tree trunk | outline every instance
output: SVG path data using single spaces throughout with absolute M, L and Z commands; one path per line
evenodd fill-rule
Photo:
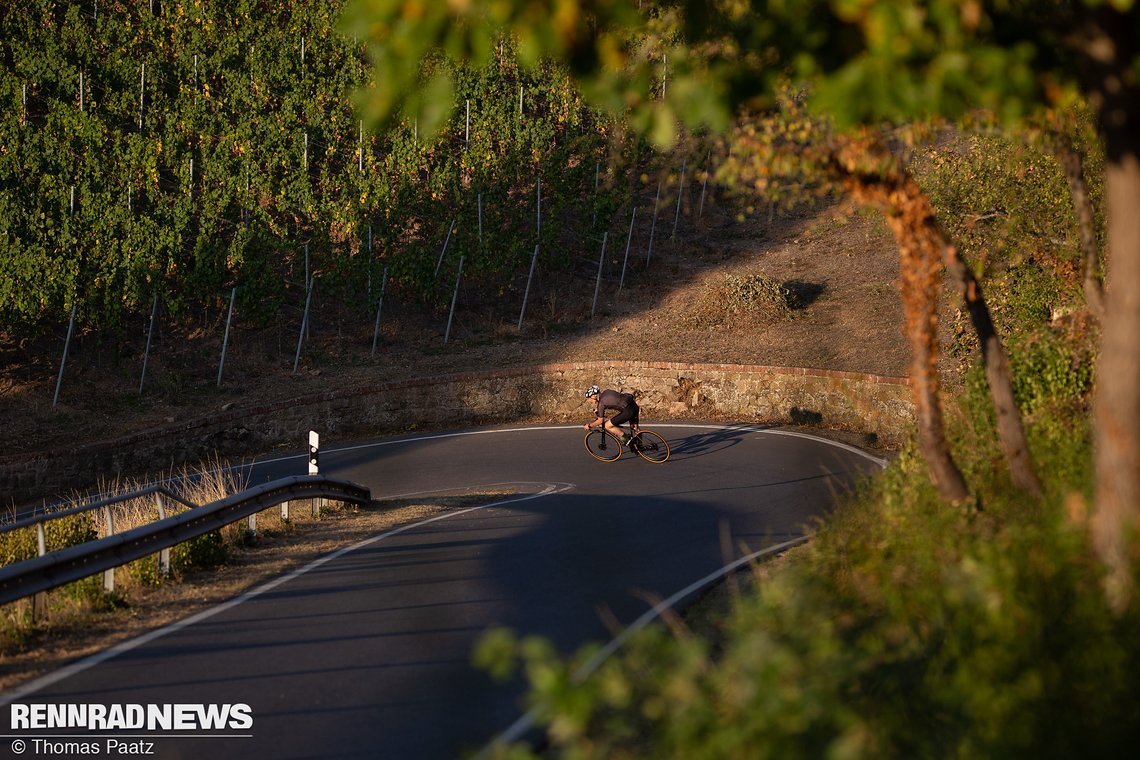
M 954 280 L 963 297 L 980 344 L 983 365 L 995 413 L 999 441 L 1008 463 L 1014 484 L 1020 489 L 1037 497 L 1043 496 L 1043 489 L 1030 456 L 1022 418 L 1013 393 L 1009 360 L 992 320 L 979 283 L 968 266 L 940 228 L 936 228 L 931 232 L 940 239 L 946 269 Z
M 1121 12 L 1106 4 L 1084 9 L 1078 37 L 1083 39 L 1084 88 L 1097 117 L 1106 152 L 1106 186 L 1108 230 L 1107 261 L 1109 273 L 1094 401 L 1096 476 L 1096 503 L 1092 523 L 1094 545 L 1109 570 L 1106 588 L 1110 602 L 1120 611 L 1130 603 L 1132 569 L 1137 549 L 1137 530 L 1140 525 L 1140 86 L 1132 72 L 1140 44 L 1134 33 L 1140 20 L 1140 4 Z
M 1061 135 L 1054 139 L 1054 151 L 1069 186 L 1072 200 L 1077 217 L 1079 237 L 1082 254 L 1082 285 L 1090 313 L 1099 321 L 1104 319 L 1104 295 L 1099 273 L 1099 252 L 1097 244 L 1094 213 L 1083 171 L 1082 158 L 1067 136 Z
M 891 207 L 897 211 L 899 218 L 909 218 L 895 235 L 905 234 L 917 245 L 930 250 L 932 256 L 940 258 L 963 298 L 980 345 L 982 361 L 995 414 L 999 441 L 1009 466 L 1013 482 L 1020 489 L 1036 497 L 1043 496 L 1043 489 L 1031 459 L 1022 418 L 1013 393 L 1009 360 L 992 320 L 980 284 L 937 220 L 929 201 L 915 180 L 904 170 L 899 170 Z
M 1092 524 L 1095 546 L 1110 570 L 1108 590 L 1111 602 L 1120 610 L 1128 603 L 1137 529 L 1140 525 L 1140 160 L 1134 151 L 1107 166 L 1106 177 L 1110 274 L 1094 402 L 1097 491 L 1095 512 Z
M 847 174 L 847 183 L 855 197 L 884 209 L 888 223 L 894 233 L 900 252 L 900 275 L 907 336 L 912 356 L 910 372 L 916 410 L 919 446 L 940 496 L 944 501 L 957 502 L 965 500 L 969 494 L 964 478 L 954 461 L 945 436 L 939 392 L 938 359 L 940 342 L 938 332 L 938 306 L 942 280 L 940 248 L 929 234 L 928 206 L 916 203 L 913 193 L 906 190 L 905 183 L 887 183 L 880 178 L 869 180 Z

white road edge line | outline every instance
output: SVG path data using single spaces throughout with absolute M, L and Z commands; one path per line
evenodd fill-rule
M 854 446 L 823 437 L 796 431 L 773 429 L 750 425 L 730 425 L 707 423 L 645 423 L 646 428 L 689 428 L 738 431 L 744 433 L 749 433 L 790 436 L 816 441 L 837 447 L 861 456 L 885 468 L 888 462 Z M 445 433 L 429 434 L 405 438 L 399 438 L 323 450 L 325 455 L 408 443 L 466 436 L 582 428 L 581 425 L 551 425 L 457 431 Z M 303 458 L 308 454 L 301 453 L 272 459 L 252 461 L 249 466 L 267 464 Z
M 0 695 L 0 707 L 25 698 L 49 686 L 152 641 L 200 622 L 255 598 L 279 586 L 327 563 L 384 539 L 445 519 L 485 509 L 526 501 L 564 492 L 573 488 L 571 483 L 546 483 L 542 491 L 447 513 L 398 527 L 327 554 L 301 567 L 267 582 L 225 602 L 158 629 L 146 633 L 58 669 Z M 407 496 L 430 493 L 426 491 Z
M 682 589 L 645 612 L 572 674 L 572 680 L 581 682 L 594 673 L 605 661 L 622 647 L 629 639 L 687 596 L 700 590 L 746 564 L 767 555 L 780 552 L 806 542 L 808 538 L 804 536 L 754 552 L 727 565 Z M 475 755 L 475 760 L 486 759 L 495 748 L 517 741 L 534 726 L 535 710 L 531 709 L 522 716 Z

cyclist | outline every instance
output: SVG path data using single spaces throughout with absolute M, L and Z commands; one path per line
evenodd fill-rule
M 631 437 L 639 431 L 639 409 L 633 394 L 623 393 L 610 389 L 602 390 L 596 385 L 592 385 L 584 392 L 587 399 L 596 398 L 595 420 L 585 425 L 584 429 L 588 430 L 603 424 L 607 430 L 619 438 L 623 444 L 628 444 Z M 619 425 L 630 422 L 631 433 L 625 433 Z M 605 416 L 606 411 L 611 409 L 618 411 L 613 417 L 607 420 Z

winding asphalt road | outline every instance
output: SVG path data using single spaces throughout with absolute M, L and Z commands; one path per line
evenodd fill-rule
M 651 426 L 671 441 L 673 457 L 659 466 L 627 455 L 613 464 L 590 459 L 576 427 L 506 428 L 422 435 L 321 452 L 321 472 L 369 486 L 375 498 L 498 488 L 517 494 L 493 504 L 448 513 L 371 538 L 203 613 L 72 665 L 0 698 L 10 708 L 34 703 L 113 704 L 246 704 L 254 722 L 244 730 L 119 734 L 126 741 L 154 741 L 154 756 L 198 758 L 454 758 L 477 752 L 502 732 L 523 730 L 520 681 L 500 684 L 470 665 L 472 647 L 489 625 L 547 637 L 564 653 L 588 641 L 615 643 L 615 630 L 652 619 L 656 599 L 678 604 L 743 557 L 801 536 L 805 526 L 828 510 L 836 493 L 881 462 L 851 447 L 790 431 L 693 423 Z M 306 459 L 298 456 L 256 463 L 250 475 L 254 483 L 304 471 Z M 13 740 L 28 741 L 24 757 L 36 757 L 31 740 L 53 732 L 20 730 L 2 734 L 0 756 L 10 753 Z

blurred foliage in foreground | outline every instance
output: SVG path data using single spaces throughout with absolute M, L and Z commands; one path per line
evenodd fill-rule
M 596 646 L 562 659 L 548 643 L 497 629 L 486 635 L 475 660 L 498 675 L 511 675 L 520 663 L 530 684 L 529 701 L 551 744 L 547 756 L 625 758 L 668 757 L 1009 757 L 1126 756 L 1140 739 L 1140 605 L 1116 614 L 1105 602 L 1103 568 L 1089 541 L 1088 514 L 1093 488 L 1089 395 L 1092 389 L 1096 328 L 1084 312 L 1070 209 L 1063 204 L 1064 182 L 1051 158 L 1029 142 L 992 134 L 962 138 L 952 147 L 918 159 L 917 173 L 969 258 L 984 272 L 1001 330 L 1008 336 L 1017 399 L 1027 413 L 1030 447 L 1045 481 L 1045 499 L 1033 500 L 1013 488 L 1002 462 L 982 372 L 964 329 L 958 329 L 950 352 L 963 376 L 961 391 L 950 401 L 949 432 L 974 497 L 970 509 L 952 509 L 939 499 L 915 447 L 905 448 L 884 473 L 848 496 L 807 546 L 792 553 L 778 572 L 758 575 L 754 591 L 737 600 L 716 631 L 699 633 L 676 625 L 643 631 L 587 678 L 580 677 Z M 531 757 L 530 747 L 499 747 L 500 757 Z
M 1042 412 L 1029 429 L 1049 494 L 1043 503 L 1026 503 L 994 464 L 1000 458 L 989 419 L 971 411 L 987 408 L 980 384 L 971 382 L 954 430 L 971 482 L 978 483 L 978 510 L 950 510 L 938 498 L 914 449 L 905 450 L 883 475 L 862 487 L 784 568 L 741 599 L 712 637 L 657 628 L 642 632 L 591 676 L 579 682 L 573 674 L 596 649 L 589 648 L 564 661 L 545 644 L 496 631 L 486 637 L 476 657 L 508 673 L 514 657 L 522 660 L 531 685 L 529 698 L 559 757 L 669 757 L 899 757 L 1122 756 L 1140 740 L 1140 609 L 1114 616 L 1102 592 L 1102 568 L 1088 542 L 1085 507 L 1091 487 L 1089 431 L 1083 413 Z M 502 749 L 506 756 L 528 756 L 529 749 Z

